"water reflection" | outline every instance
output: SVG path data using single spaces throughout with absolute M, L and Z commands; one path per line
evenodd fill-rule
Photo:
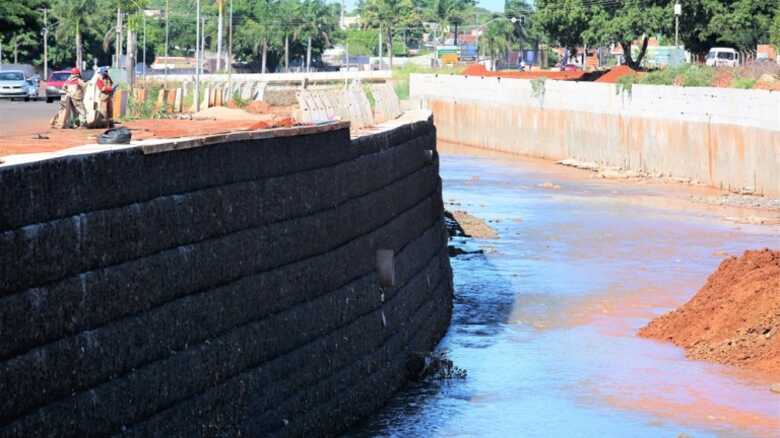
M 487 254 L 459 256 L 452 260 L 455 277 L 455 306 L 451 328 L 440 346 L 458 366 L 469 370 L 466 381 L 429 381 L 409 387 L 396 397 L 384 410 L 351 432 L 351 436 L 679 436 L 774 436 L 780 428 L 780 397 L 768 391 L 768 379 L 720 366 L 686 360 L 679 348 L 635 337 L 635 331 L 655 315 L 687 301 L 726 254 L 739 254 L 742 250 L 780 245 L 779 228 L 732 225 L 704 210 L 669 207 L 665 201 L 680 201 L 651 186 L 622 184 L 584 179 L 580 173 L 535 161 L 519 160 L 500 154 L 476 154 L 471 149 L 443 149 L 441 166 L 446 201 L 492 223 L 501 238 L 477 242 Z

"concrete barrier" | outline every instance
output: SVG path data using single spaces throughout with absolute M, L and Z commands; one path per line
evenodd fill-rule
M 463 144 L 552 159 L 574 158 L 650 173 L 690 179 L 720 188 L 780 196 L 780 93 L 770 91 L 635 85 L 628 91 L 609 84 L 556 81 L 535 81 L 487 77 L 413 74 L 410 79 L 410 96 L 421 101 L 434 112 L 439 139 Z
M 406 382 L 408 355 L 433 348 L 445 331 L 451 314 L 452 288 L 437 162 L 426 159 L 425 151 L 436 147 L 433 122 L 424 116 L 351 140 L 347 124 L 240 133 L 174 142 L 151 142 L 129 147 L 107 147 L 99 152 L 62 152 L 47 160 L 0 166 L 0 331 L 0 436 L 196 436 L 335 435 L 380 406 Z M 378 249 L 393 251 L 394 285 L 380 285 L 376 256 Z

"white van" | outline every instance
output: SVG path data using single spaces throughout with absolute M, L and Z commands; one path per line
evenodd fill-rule
M 740 65 L 739 53 L 735 49 L 731 48 L 714 47 L 710 49 L 706 57 L 706 66 L 725 67 L 735 67 Z

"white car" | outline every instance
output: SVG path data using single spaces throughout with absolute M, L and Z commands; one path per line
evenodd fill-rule
M 706 65 L 716 67 L 736 67 L 740 65 L 740 59 L 739 54 L 734 48 L 727 48 L 715 47 L 710 49 L 706 57 Z
M 6 71 L 0 71 L 0 98 L 9 98 L 12 100 L 15 98 L 19 98 L 29 100 L 29 85 L 26 81 L 24 71 L 8 70 Z

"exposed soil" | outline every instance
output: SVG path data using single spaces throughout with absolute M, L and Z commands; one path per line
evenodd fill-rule
M 278 114 L 250 113 L 242 110 L 223 107 L 213 107 L 193 115 L 194 120 L 164 119 L 130 121 L 122 125 L 132 130 L 132 140 L 144 140 L 156 138 L 170 138 L 199 136 L 241 131 L 293 126 L 297 122 L 283 111 Z M 97 137 L 106 129 L 52 129 L 47 125 L 43 125 L 33 133 L 28 132 L 0 137 L 0 157 L 9 155 L 48 152 L 56 151 L 76 146 L 95 143 Z
M 463 71 L 463 75 L 470 76 L 479 76 L 524 79 L 535 79 L 542 78 L 554 80 L 581 80 L 586 74 L 582 71 L 501 71 L 496 72 L 488 71 L 482 64 L 471 64 Z
M 711 275 L 702 289 L 687 303 L 678 309 L 656 318 L 638 332 L 640 336 L 673 342 L 686 350 L 686 355 L 693 359 L 712 361 L 775 374 L 780 372 L 780 251 L 765 250 L 747 251 L 740 257 L 731 257 L 723 261 L 717 270 Z
M 636 71 L 625 65 L 620 65 L 613 68 L 596 80 L 595 82 L 604 83 L 617 83 L 619 79 L 625 76 L 636 75 L 637 73 Z

